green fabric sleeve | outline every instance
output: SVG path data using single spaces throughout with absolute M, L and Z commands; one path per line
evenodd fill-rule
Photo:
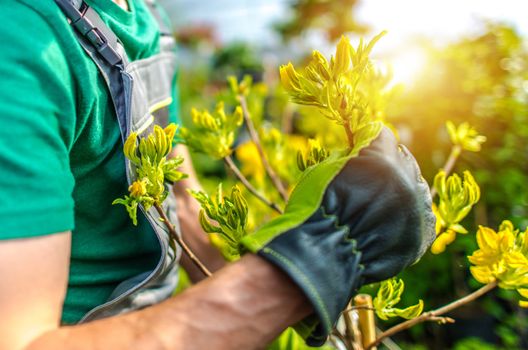
M 70 170 L 68 157 L 69 147 L 73 141 L 73 92 L 66 60 L 51 28 L 44 18 L 25 5 L 15 1 L 8 6 L 3 7 L 1 16 L 3 41 L 10 45 L 3 45 L 0 54 L 0 209 L 0 239 L 20 238 L 54 233 L 74 229 L 74 207 L 72 196 L 74 181 Z M 24 36 L 28 31 L 38 33 L 34 38 Z
M 178 80 L 179 72 L 177 71 L 173 80 L 173 87 L 172 96 L 173 100 L 171 104 L 169 106 L 169 122 L 181 125 L 180 108 L 180 101 L 179 82 Z

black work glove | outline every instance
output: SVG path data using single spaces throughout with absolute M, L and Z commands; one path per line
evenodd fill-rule
M 385 127 L 376 139 L 356 157 L 349 159 L 344 166 L 338 162 L 329 165 L 319 164 L 322 169 L 315 169 L 303 178 L 294 192 L 283 216 L 276 219 L 243 241 L 247 248 L 279 267 L 301 288 L 314 307 L 314 315 L 302 323 L 303 327 L 298 327 L 309 345 L 322 345 L 340 315 L 356 292 L 362 285 L 384 280 L 395 275 L 422 256 L 435 238 L 435 218 L 431 210 L 431 195 L 414 158 L 405 147 L 399 146 L 391 131 Z M 307 214 L 302 208 L 303 196 L 309 190 L 316 192 L 321 186 L 326 188 L 318 209 Z M 282 230 L 304 214 L 308 219 L 293 227 Z M 337 168 L 338 176 L 327 175 Z M 314 201 L 307 195 L 306 202 Z

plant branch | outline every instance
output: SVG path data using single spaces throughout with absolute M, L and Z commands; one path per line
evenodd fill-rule
M 238 168 L 231 157 L 232 156 L 227 156 L 223 159 L 225 163 L 238 179 L 249 191 L 251 193 L 260 200 L 268 206 L 280 214 L 283 214 L 283 210 L 279 208 L 277 204 L 272 202 L 256 190 Z
M 284 201 L 288 201 L 288 194 L 283 184 L 278 176 L 271 166 L 265 154 L 258 134 L 251 119 L 249 110 L 246 99 L 244 95 L 238 95 L 237 97 L 240 103 L 242 109 L 246 127 L 249 133 L 251 138 L 255 145 L 259 154 L 263 165 L 270 179 Z
M 357 312 L 350 312 L 342 314 L 345 322 L 345 333 L 344 340 L 346 340 L 345 345 L 347 349 L 356 350 L 363 350 L 363 347 L 361 343 L 362 336 L 358 325 L 358 317 Z
M 441 317 L 442 315 L 460 307 L 477 299 L 497 287 L 497 282 L 493 282 L 484 286 L 472 293 L 466 296 L 435 310 L 424 313 L 418 317 L 401 323 L 395 326 L 390 328 L 379 335 L 374 342 L 370 343 L 365 349 L 368 350 L 380 344 L 383 339 L 391 336 L 404 330 L 412 327 L 420 323 L 430 321 L 435 321 L 445 323 L 451 323 L 453 319 L 446 317 Z
M 202 262 L 198 258 L 187 245 L 176 231 L 174 227 L 168 218 L 165 212 L 162 207 L 158 204 L 154 204 L 154 206 L 168 230 L 171 238 L 178 244 L 187 255 L 192 262 L 203 272 L 205 276 L 210 277 L 212 274 Z
M 354 146 L 354 137 L 352 132 L 350 129 L 350 125 L 349 121 L 346 121 L 343 126 L 346 132 L 348 143 L 351 150 Z
M 344 310 L 343 309 L 343 313 L 346 313 L 351 312 L 357 310 L 363 309 L 375 311 L 375 309 L 374 307 L 370 307 L 366 305 L 360 305 L 356 306 L 351 306 Z
M 349 350 L 346 345 L 347 343 L 344 335 L 340 333 L 337 329 L 334 328 L 331 334 L 331 337 L 329 338 L 332 338 L 332 336 L 336 338 L 340 341 L 342 345 L 346 347 L 347 350 Z M 338 349 L 341 347 L 337 346 L 335 347 Z M 335 339 L 332 343 L 336 343 Z M 352 350 L 359 350 L 357 349 L 349 349 Z
M 452 172 L 455 165 L 462 151 L 462 149 L 460 145 L 454 145 L 451 150 L 450 154 L 444 165 L 442 169 L 443 169 L 447 176 Z M 431 197 L 433 198 L 437 195 L 437 190 L 433 187 L 431 190 Z

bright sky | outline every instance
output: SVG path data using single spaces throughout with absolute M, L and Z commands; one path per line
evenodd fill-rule
M 374 54 L 385 57 L 389 56 L 395 71 L 395 81 L 409 81 L 421 63 L 421 52 L 414 43 L 417 36 L 430 38 L 434 43 L 442 43 L 455 39 L 459 36 L 478 32 L 480 28 L 478 19 L 489 19 L 503 21 L 513 24 L 521 32 L 528 36 L 528 0 L 522 0 L 362 0 L 357 15 L 359 20 L 371 26 L 374 34 L 387 29 L 389 34 L 377 45 Z M 265 46 L 272 46 L 277 40 L 270 28 L 271 24 L 287 15 L 285 8 L 289 0 L 162 0 L 176 22 L 181 24 L 192 23 L 209 23 L 215 26 L 222 41 L 243 40 L 257 44 L 261 43 Z M 310 47 L 319 48 L 317 42 Z
M 385 56 L 391 56 L 390 61 L 394 68 L 395 75 L 394 80 L 404 82 L 412 80 L 413 76 L 424 62 L 424 57 L 415 41 L 417 37 L 426 37 L 436 44 L 440 44 L 453 40 L 462 35 L 477 33 L 482 29 L 482 22 L 478 19 L 489 19 L 502 21 L 512 24 L 524 35 L 528 35 L 528 0 L 449 0 L 438 1 L 410 0 L 364 0 L 361 5 L 358 14 L 359 19 L 372 27 L 374 34 L 383 30 L 388 30 L 388 34 L 376 47 L 375 51 Z

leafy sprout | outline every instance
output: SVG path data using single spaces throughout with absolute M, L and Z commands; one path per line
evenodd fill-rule
M 165 184 L 179 181 L 188 176 L 177 170 L 183 162 L 183 158 L 179 157 L 168 159 L 167 158 L 172 149 L 172 145 L 177 128 L 176 124 L 171 124 L 164 129 L 159 126 L 154 126 L 153 132 L 146 137 L 139 138 L 138 134 L 134 132 L 130 134 L 125 143 L 123 148 L 125 156 L 130 162 L 134 172 L 135 180 L 129 187 L 129 194 L 121 198 L 114 200 L 112 204 L 120 204 L 124 205 L 134 225 L 137 225 L 137 209 L 139 205 L 143 205 L 144 209 L 148 210 L 154 205 L 161 205 L 168 193 Z
M 430 250 L 436 255 L 444 251 L 447 245 L 451 244 L 455 239 L 457 233 L 465 234 L 468 232 L 460 223 L 469 213 L 474 205 L 480 198 L 480 188 L 469 171 L 465 171 L 463 181 L 456 173 L 448 177 L 444 171 L 440 171 L 436 176 L 434 180 L 434 186 L 438 193 L 439 199 L 438 205 L 433 204 L 433 211 L 437 219 L 436 224 L 436 229 L 437 237 Z
M 305 152 L 298 151 L 297 156 L 297 164 L 300 170 L 303 171 L 308 168 L 325 160 L 329 155 L 329 151 L 322 147 L 319 141 L 315 139 L 308 139 L 308 146 Z
M 407 319 L 412 319 L 418 317 L 423 311 L 424 304 L 422 300 L 419 300 L 418 304 L 402 309 L 394 307 L 400 302 L 405 287 L 403 280 L 394 278 L 382 282 L 376 296 L 373 301 L 373 306 L 378 317 L 384 320 L 394 317 L 401 317 Z
M 224 102 L 219 102 L 216 106 L 215 110 L 212 114 L 208 110 L 199 111 L 193 108 L 191 112 L 192 114 L 192 119 L 195 129 L 192 131 L 186 128 L 181 128 L 181 135 L 187 145 L 196 151 L 204 153 L 218 159 L 231 155 L 236 132 L 243 122 L 243 113 L 241 108 L 238 106 L 232 114 L 226 114 L 224 108 Z
M 298 72 L 291 63 L 280 68 L 280 74 L 282 85 L 295 103 L 316 107 L 326 117 L 343 126 L 346 132 L 350 147 L 358 150 L 367 145 L 378 136 L 382 126 L 379 112 L 375 106 L 381 105 L 378 100 L 383 94 L 380 87 L 373 92 L 373 82 L 381 77 L 380 73 L 374 67 L 368 56 L 374 45 L 386 32 L 382 32 L 365 45 L 361 39 L 357 49 L 352 46 L 348 38 L 342 37 L 337 46 L 335 54 L 329 61 L 318 51 L 313 51 L 311 60 L 302 72 Z
M 474 278 L 478 281 L 485 284 L 497 281 L 500 288 L 517 290 L 523 298 L 528 298 L 528 230 L 522 232 L 514 227 L 510 221 L 504 220 L 500 226 L 497 232 L 488 227 L 480 226 L 477 235 L 477 241 L 479 248 L 468 259 L 473 265 L 470 270 Z M 528 301 L 521 301 L 520 305 L 524 307 L 528 307 Z
M 227 79 L 232 93 L 236 96 L 240 95 L 244 96 L 248 96 L 252 86 L 253 82 L 251 75 L 244 75 L 243 79 L 239 82 L 235 76 L 229 76 Z
M 220 184 L 215 195 L 211 197 L 204 192 L 188 191 L 200 204 L 202 208 L 199 214 L 199 220 L 202 227 L 206 233 L 219 235 L 222 240 L 220 245 L 220 249 L 225 258 L 230 261 L 238 259 L 243 251 L 243 247 L 240 243 L 240 240 L 247 235 L 248 213 L 248 205 L 240 190 L 237 186 L 233 186 L 230 195 L 224 195 Z

